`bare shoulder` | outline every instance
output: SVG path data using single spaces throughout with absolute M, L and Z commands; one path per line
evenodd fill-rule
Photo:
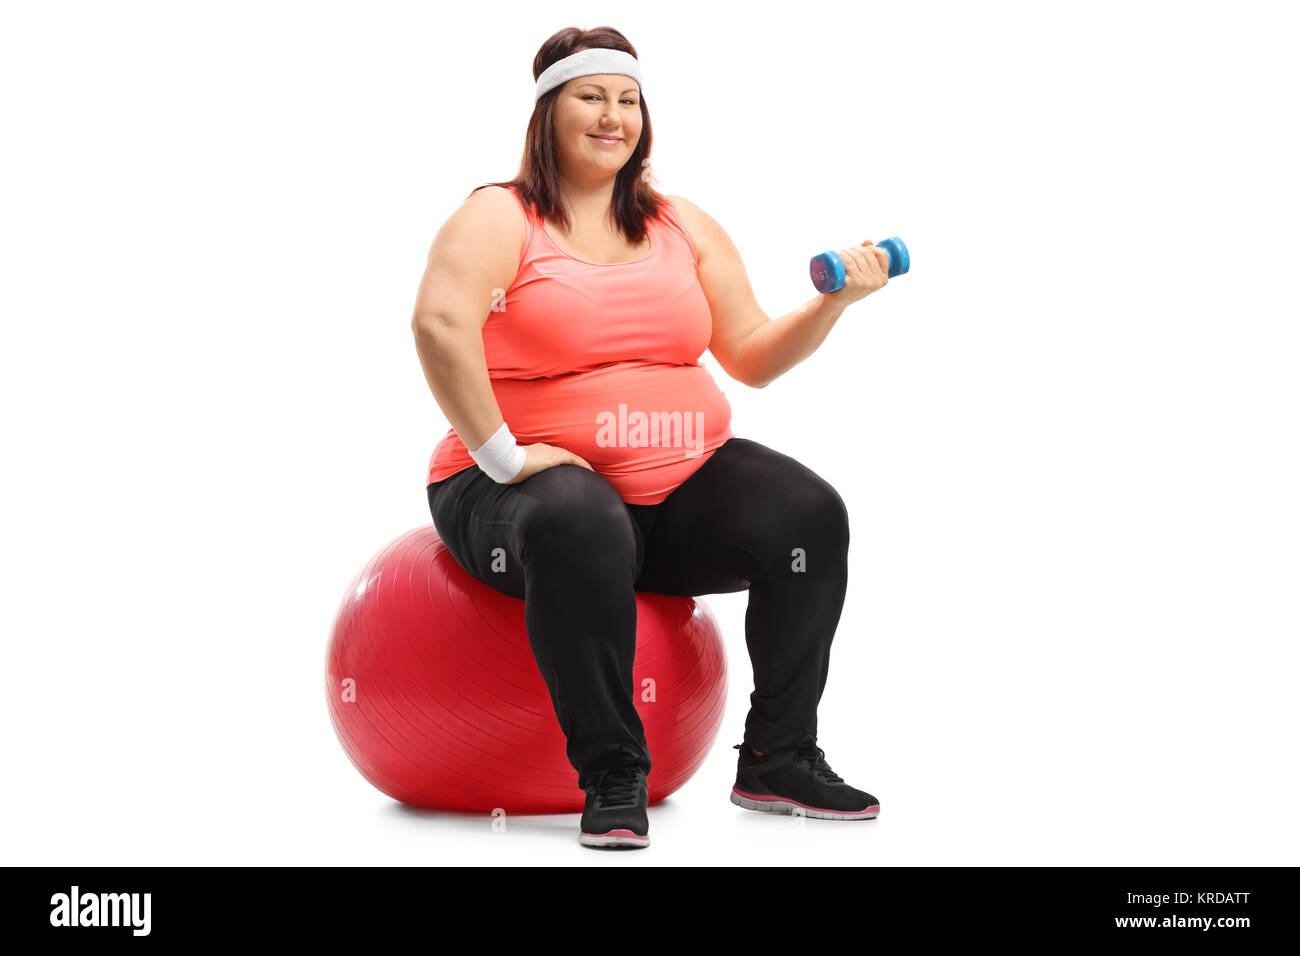
M 489 185 L 477 189 L 471 193 L 452 216 L 472 225 L 475 231 L 490 233 L 496 240 L 506 242 L 513 246 L 516 261 L 525 237 L 525 222 L 520 204 L 511 191 L 501 186 Z
M 417 296 L 415 322 L 423 321 L 434 315 L 454 316 L 467 323 L 474 322 L 480 329 L 490 312 L 482 304 L 492 301 L 495 290 L 508 289 L 517 273 L 525 235 L 525 219 L 514 196 L 505 188 L 489 186 L 475 190 L 455 209 L 435 235 Z
M 721 231 L 721 227 L 715 220 L 696 205 L 684 197 L 677 195 L 664 195 L 672 204 L 695 242 L 701 262 L 710 250 L 716 249 L 717 239 Z
M 454 256 L 470 262 L 481 263 L 497 281 L 509 281 L 515 274 L 526 236 L 524 216 L 518 202 L 509 190 L 498 186 L 485 186 L 472 192 L 450 216 L 433 244 L 445 256 Z
M 702 210 L 684 197 L 677 195 L 666 195 L 663 197 L 670 201 L 680 216 L 689 228 L 701 222 L 705 216 Z

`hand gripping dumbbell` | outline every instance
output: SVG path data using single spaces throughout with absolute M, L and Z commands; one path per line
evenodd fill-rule
M 827 251 L 812 258 L 810 264 L 810 272 L 814 286 L 821 293 L 835 292 L 843 287 L 845 280 L 845 267 L 840 257 L 835 251 Z M 910 258 L 907 248 L 899 237 L 892 237 L 875 244 L 875 247 L 885 250 L 889 257 L 888 277 L 892 278 L 908 272 L 910 265 Z

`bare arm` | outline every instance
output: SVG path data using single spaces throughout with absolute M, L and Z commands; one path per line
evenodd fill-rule
M 524 237 L 524 227 L 515 198 L 503 189 L 492 187 L 475 191 L 449 219 L 435 237 L 417 296 L 411 323 L 418 356 L 434 399 L 467 449 L 474 452 L 498 431 L 504 420 L 491 385 L 481 334 L 495 302 L 500 302 L 515 276 Z M 588 462 L 568 450 L 540 443 L 523 445 L 526 457 L 522 468 L 509 483 L 520 482 L 541 470 L 561 464 L 575 464 L 593 470 Z
M 758 325 L 743 341 L 738 351 L 738 366 L 745 369 L 749 384 L 761 389 L 807 358 L 820 347 L 844 310 L 844 305 L 831 295 L 820 294 L 789 313 Z
M 434 238 L 417 295 L 411 323 L 418 356 L 434 399 L 467 449 L 475 450 L 492 436 L 504 421 L 490 384 L 481 332 L 495 301 L 512 282 L 523 237 L 523 221 L 505 205 L 516 201 L 502 189 L 486 188 L 473 193 L 446 222 Z
M 847 306 L 885 284 L 886 278 L 876 258 L 869 258 L 869 249 L 844 250 L 841 254 L 848 273 L 845 287 L 833 294 L 820 294 L 779 318 L 771 319 L 758 304 L 736 245 L 718 222 L 694 204 L 676 195 L 668 197 L 686 220 L 699 251 L 698 276 L 710 308 L 713 326 L 709 349 L 727 374 L 748 386 L 762 388 L 811 355 L 819 348 Z M 887 253 L 877 252 L 872 255 L 885 257 L 887 270 Z
M 867 240 L 862 246 L 839 251 L 846 268 L 845 286 L 834 293 L 820 294 L 781 318 L 762 323 L 751 329 L 738 348 L 740 364 L 746 369 L 752 383 L 758 387 L 763 387 L 803 361 L 819 348 L 847 306 L 884 287 L 888 280 L 888 253 L 876 248 Z

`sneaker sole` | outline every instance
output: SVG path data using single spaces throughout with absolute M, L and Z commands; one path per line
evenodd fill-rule
M 647 847 L 650 843 L 649 835 L 641 836 L 628 829 L 615 829 L 603 834 L 593 834 L 579 831 L 579 840 L 582 845 L 594 847 L 616 847 L 634 848 Z
M 730 797 L 732 803 L 745 809 L 761 812 L 784 814 L 794 814 L 797 807 L 803 816 L 819 819 L 836 820 L 860 820 L 875 819 L 879 814 L 880 808 L 878 804 L 871 805 L 860 811 L 835 811 L 811 807 L 789 799 L 775 796 L 754 794 L 739 790 L 733 786 Z

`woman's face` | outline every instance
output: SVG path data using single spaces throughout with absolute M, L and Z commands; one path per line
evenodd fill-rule
M 567 82 L 557 98 L 555 110 L 555 129 L 558 159 L 561 173 L 572 180 L 586 184 L 600 182 L 614 177 L 633 154 L 641 134 L 640 90 L 635 80 L 621 73 L 577 77 Z

